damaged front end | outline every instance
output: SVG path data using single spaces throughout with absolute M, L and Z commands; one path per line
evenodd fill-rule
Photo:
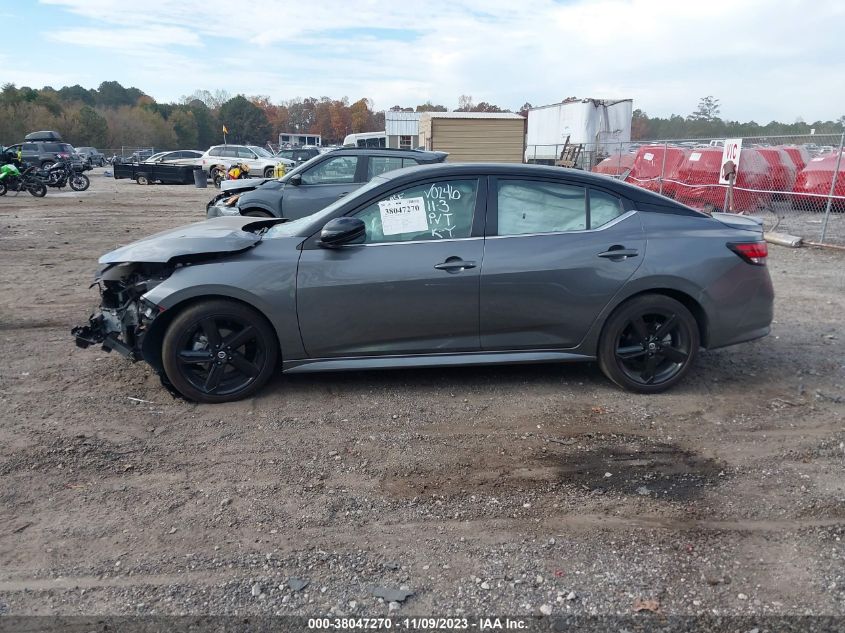
M 163 310 L 142 298 L 147 292 L 168 278 L 174 270 L 168 265 L 157 263 L 122 263 L 105 265 L 99 272 L 94 285 L 99 287 L 101 298 L 100 308 L 93 313 L 86 324 L 75 327 L 71 331 L 77 346 L 83 348 L 99 344 L 106 352 L 114 350 L 133 361 L 141 360 L 143 356 L 141 350 L 143 339 L 153 322 Z

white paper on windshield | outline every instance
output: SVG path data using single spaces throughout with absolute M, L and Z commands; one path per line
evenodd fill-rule
M 399 235 L 397 234 L 424 232 L 428 231 L 428 223 L 424 200 L 421 196 L 412 198 L 383 200 L 378 203 L 381 217 L 383 235 Z
M 650 161 L 654 159 L 654 154 L 650 152 L 647 152 L 643 154 L 645 160 Z
M 700 160 L 701 156 L 701 152 L 692 152 L 690 155 L 689 160 L 694 162 Z

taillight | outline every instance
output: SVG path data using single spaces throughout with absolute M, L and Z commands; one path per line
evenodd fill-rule
M 748 263 L 756 265 L 765 265 L 768 252 L 767 242 L 763 241 L 757 242 L 729 243 L 726 246 Z

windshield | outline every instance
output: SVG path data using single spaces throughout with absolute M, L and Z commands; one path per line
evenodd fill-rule
M 255 146 L 248 146 L 253 151 L 259 156 L 263 158 L 272 158 L 272 154 L 265 149 L 261 147 Z
M 160 152 L 150 156 L 145 160 L 150 161 L 152 161 L 162 157 L 169 152 Z
M 352 201 L 364 195 L 369 191 L 376 187 L 388 181 L 388 179 L 381 176 L 377 176 L 368 183 L 347 196 L 340 198 L 327 207 L 316 213 L 289 222 L 276 225 L 270 228 L 265 235 L 265 239 L 280 237 L 290 237 L 300 235 L 300 231 L 314 224 L 318 226 L 329 218 L 340 206 Z

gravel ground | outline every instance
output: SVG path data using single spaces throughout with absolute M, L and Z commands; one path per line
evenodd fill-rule
M 279 376 L 254 399 L 210 407 L 172 399 L 149 368 L 100 351 L 75 349 L 68 330 L 85 319 L 98 298 L 88 287 L 99 254 L 138 237 L 201 218 L 212 191 L 185 186 L 141 186 L 104 177 L 96 169 L 88 192 L 0 197 L 0 614 L 436 614 L 630 614 L 638 607 L 668 615 L 845 615 L 845 343 L 845 253 L 771 247 L 770 266 L 777 292 L 776 319 L 770 338 L 702 355 L 686 381 L 670 393 L 650 397 L 628 394 L 611 385 L 594 365 L 555 365 Z

